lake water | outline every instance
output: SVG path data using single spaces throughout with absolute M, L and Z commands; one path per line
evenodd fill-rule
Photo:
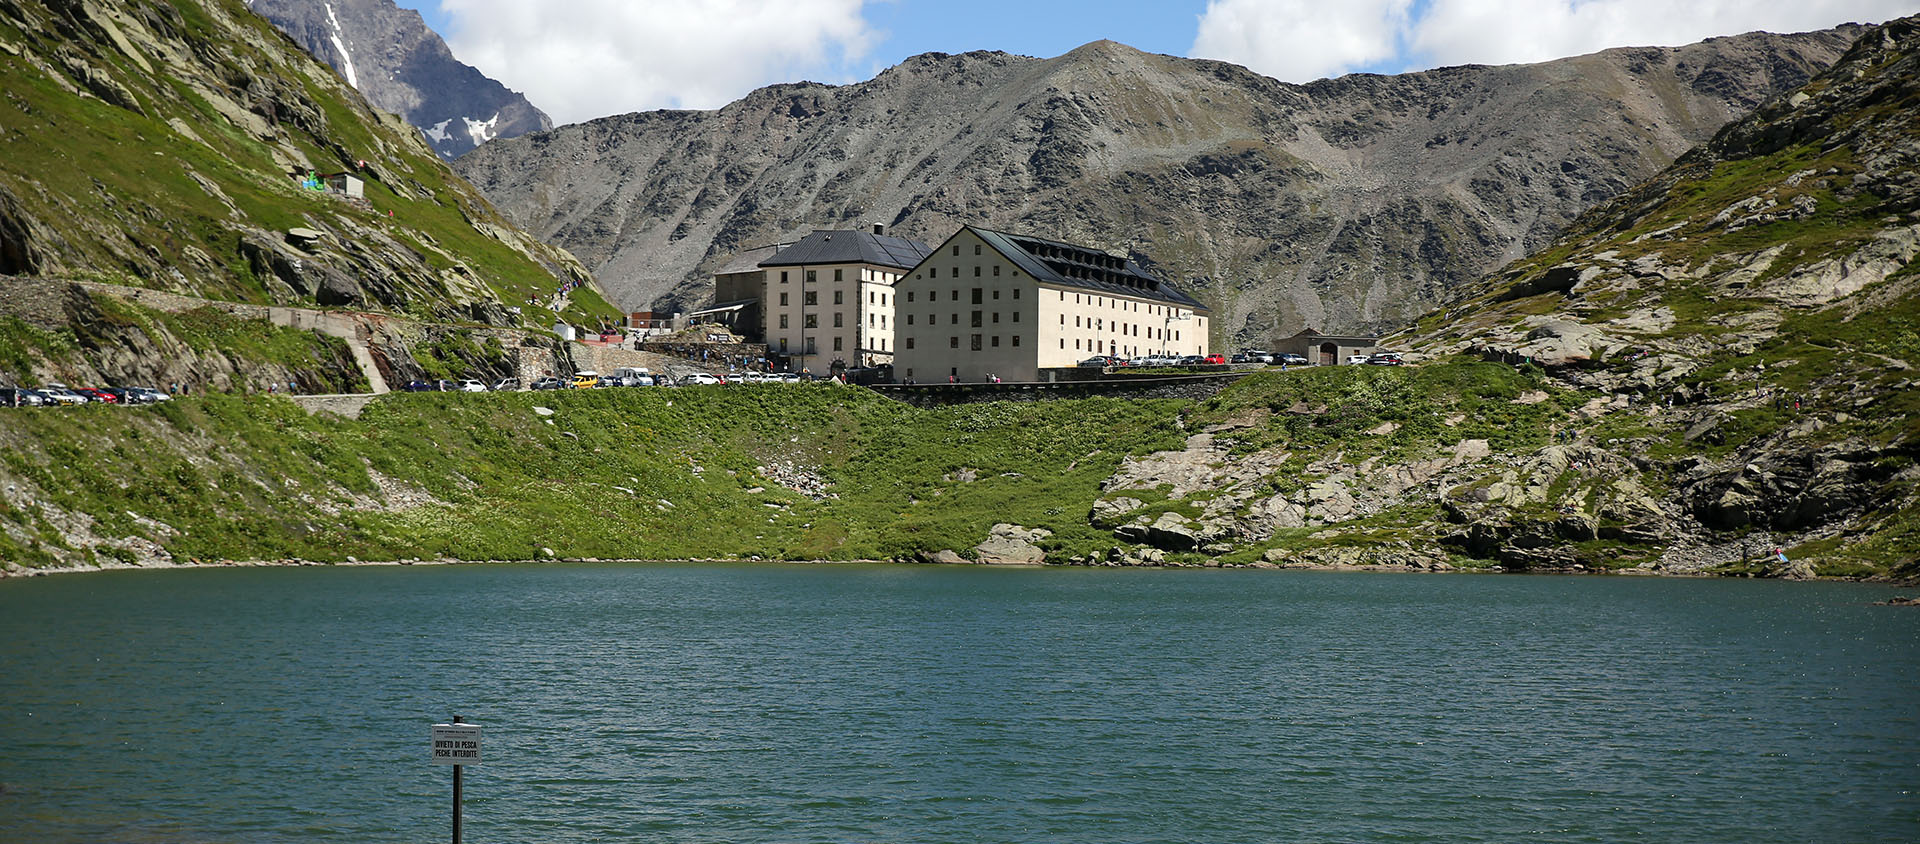
M 1869 605 L 1898 592 L 1868 585 L 1677 579 L 946 567 L 602 564 L 112 572 L 0 582 L 0 834 L 4 842 L 420 842 L 449 838 L 451 768 L 428 762 L 428 725 L 457 713 L 484 725 L 485 764 L 465 769 L 467 842 L 1522 842 L 1908 842 L 1920 840 L 1920 611 Z

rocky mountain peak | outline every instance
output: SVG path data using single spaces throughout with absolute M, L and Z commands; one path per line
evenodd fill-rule
M 398 114 L 420 130 L 437 154 L 448 161 L 492 139 L 514 137 L 552 127 L 550 119 L 521 95 L 455 58 L 444 42 L 414 10 L 398 8 L 391 0 L 252 0 L 249 6 L 337 71 L 376 107 Z
M 1752 34 L 1681 47 L 1614 51 L 1533 65 L 1452 68 L 1395 76 L 1356 76 L 1292 86 L 1229 64 L 1149 54 L 1113 42 L 1095 42 L 1049 60 L 989 52 L 916 56 L 866 82 L 845 86 L 776 86 L 714 111 L 611 118 L 487 145 L 455 165 L 514 220 L 582 257 L 626 306 L 687 307 L 705 300 L 710 272 L 743 246 L 794 238 L 810 229 L 882 222 L 905 236 L 934 241 L 968 222 L 1124 251 L 1212 305 L 1225 343 L 1257 343 L 1311 323 L 1331 332 L 1390 328 L 1404 324 L 1452 290 L 1546 243 L 1580 211 L 1643 180 L 1756 104 L 1800 85 L 1841 55 L 1857 28 L 1795 35 Z

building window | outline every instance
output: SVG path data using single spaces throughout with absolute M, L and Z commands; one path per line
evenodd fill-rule
M 843 351 L 843 338 L 839 336 L 835 336 L 833 339 L 833 351 L 838 352 Z
M 957 325 L 958 323 L 958 313 L 956 312 L 951 315 L 950 324 Z
M 1064 350 L 1065 347 L 1064 342 L 1064 338 L 1059 340 L 1060 349 Z
M 803 327 L 811 329 L 812 328 L 818 328 L 818 314 L 807 314 L 804 318 Z
M 971 312 L 971 327 L 982 327 L 982 311 L 976 310 Z
M 833 317 L 833 323 L 834 327 L 839 328 L 844 326 L 843 321 L 843 313 L 839 312 L 834 312 Z
M 877 291 L 869 291 L 869 304 L 875 304 L 877 297 Z
M 997 348 L 1000 346 L 1000 335 L 992 335 L 990 342 L 991 346 Z
M 959 338 L 956 336 L 950 336 L 950 348 L 955 349 L 959 349 Z
M 780 271 L 780 282 L 783 284 L 788 283 L 788 271 Z
M 843 269 L 836 268 L 834 271 L 834 281 L 839 282 L 843 281 Z
M 992 291 L 992 299 L 996 300 L 1000 299 L 1000 290 L 996 289 Z
M 1079 315 L 1075 315 L 1074 327 L 1078 328 L 1082 327 L 1081 322 L 1081 318 Z
M 880 305 L 885 308 L 888 304 L 888 298 L 887 294 L 883 293 L 880 296 Z
M 957 257 L 960 253 L 960 247 L 957 243 L 952 246 L 952 255 Z
M 782 337 L 780 340 L 780 349 L 782 353 L 788 352 L 788 338 Z
M 913 291 L 909 291 L 907 298 L 907 302 L 911 303 L 915 301 L 915 294 Z
M 784 329 L 789 328 L 789 315 L 784 313 L 779 315 L 779 328 Z
M 992 266 L 992 275 L 995 277 L 999 277 L 1001 274 L 1001 266 L 996 264 Z
M 803 306 L 818 306 L 818 291 L 806 291 L 803 295 Z
M 971 351 L 980 351 L 982 348 L 982 335 L 978 334 L 971 334 Z
M 915 324 L 914 320 L 914 316 L 912 314 L 908 314 L 906 320 L 906 324 L 911 326 Z
M 960 293 L 958 289 L 951 289 L 951 297 L 952 301 L 958 302 L 960 299 Z
M 981 304 L 983 300 L 982 293 L 982 288 L 971 288 L 971 303 L 976 305 Z
M 1018 348 L 1021 344 L 1020 341 L 1021 337 L 1017 334 L 1011 336 L 1011 346 Z
M 915 338 L 910 336 L 904 339 L 904 348 L 910 350 L 915 348 Z
M 880 317 L 880 327 L 883 329 L 887 328 L 887 316 L 883 314 Z
M 779 304 L 783 307 L 789 306 L 789 293 L 783 291 L 780 293 Z
M 1060 314 L 1060 323 L 1063 327 L 1065 324 L 1065 314 Z
M 875 314 L 869 312 L 869 323 L 868 327 L 870 328 L 874 327 L 875 323 Z
M 806 354 L 815 354 L 817 351 L 817 338 L 813 337 L 808 337 L 806 340 Z
M 811 284 L 817 282 L 817 272 L 813 270 L 807 270 L 805 273 L 805 282 Z
M 1012 318 L 1012 322 L 1016 323 L 1020 322 L 1020 311 L 1016 311 L 1011 314 Z
M 1081 340 L 1076 337 L 1075 344 L 1075 348 L 1078 352 L 1081 348 Z
M 927 271 L 928 277 L 931 278 L 938 278 L 938 268 L 934 266 L 930 266 Z
M 978 244 L 973 245 L 973 254 L 977 256 L 982 255 L 982 247 Z
M 844 291 L 840 290 L 834 290 L 834 304 L 839 305 L 844 304 Z
M 980 277 L 982 274 L 982 267 L 976 264 L 973 268 L 973 273 L 974 277 Z
M 998 324 L 1000 321 L 1000 312 L 992 312 L 992 316 L 991 318 L 993 323 Z

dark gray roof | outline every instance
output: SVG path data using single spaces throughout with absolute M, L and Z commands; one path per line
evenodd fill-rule
M 1210 314 L 1210 309 L 1173 285 L 1152 275 L 1133 260 L 1110 255 L 1103 251 L 1043 238 L 1006 233 L 967 226 L 964 230 L 969 230 L 1007 257 L 1038 281 L 1079 288 L 1099 293 L 1159 300 Z
M 758 265 L 762 267 L 864 263 L 906 270 L 921 262 L 932 250 L 927 244 L 915 240 L 860 231 L 815 231 Z
M 785 244 L 754 247 L 743 251 L 730 258 L 726 265 L 715 271 L 714 275 L 728 275 L 758 271 L 761 263 L 775 255 Z

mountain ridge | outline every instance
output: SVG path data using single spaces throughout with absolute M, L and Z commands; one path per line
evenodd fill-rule
M 472 66 L 459 61 L 439 35 L 430 28 L 416 10 L 399 8 L 390 0 L 332 0 L 320 4 L 310 0 L 250 0 L 248 5 L 345 77 L 377 107 L 400 115 L 421 131 L 429 145 L 445 160 L 451 160 L 489 140 L 553 128 L 550 118 L 525 98 Z
M 490 145 L 454 165 L 512 219 L 583 258 L 622 302 L 698 303 L 706 274 L 742 246 L 791 238 L 809 228 L 880 222 L 920 239 L 939 238 L 964 222 L 1029 231 L 1129 253 L 1213 304 L 1227 341 L 1284 335 L 1306 323 L 1328 330 L 1396 327 L 1456 287 L 1544 242 L 1581 209 L 1646 177 L 1723 124 L 1828 65 L 1860 29 L 1851 25 L 1806 35 L 1735 35 L 1677 48 L 1626 48 L 1535 65 L 1465 66 L 1390 77 L 1355 76 L 1291 86 L 1224 62 L 1147 54 L 1113 42 L 1095 42 L 1050 60 L 987 51 L 916 56 L 852 86 L 793 83 L 764 87 L 718 110 L 622 114 Z

